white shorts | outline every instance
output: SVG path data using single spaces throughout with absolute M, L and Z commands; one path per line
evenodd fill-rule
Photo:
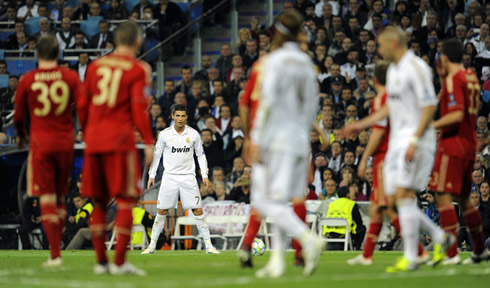
M 201 197 L 199 187 L 195 175 L 175 175 L 163 174 L 162 178 L 162 182 L 158 196 L 157 209 L 162 209 L 166 210 L 172 208 L 177 208 L 179 194 L 183 209 L 189 209 L 202 208 Z
M 304 198 L 307 186 L 308 164 L 308 158 L 306 154 L 304 157 L 277 152 L 267 152 L 263 160 L 263 164 L 257 164 L 252 168 L 251 193 L 251 197 L 252 203 L 263 200 L 265 198 L 282 202 L 286 202 L 294 198 Z
M 432 171 L 435 154 L 435 150 L 421 147 L 418 147 L 415 154 L 415 159 L 410 162 L 405 161 L 405 157 L 407 146 L 393 149 L 389 149 L 384 162 L 383 174 L 384 182 L 385 194 L 389 196 L 395 195 L 396 191 L 396 188 L 412 189 L 418 191 L 424 190 Z

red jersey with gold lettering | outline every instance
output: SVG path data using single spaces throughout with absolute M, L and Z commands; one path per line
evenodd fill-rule
M 461 111 L 465 114 L 463 121 L 448 127 L 442 128 L 438 147 L 438 151 L 448 155 L 468 159 L 474 159 L 476 152 L 476 145 L 477 145 L 475 128 L 478 109 L 480 90 L 479 82 L 477 77 L 471 70 L 461 70 L 451 77 L 447 77 L 442 89 L 440 99 L 440 116 L 441 118 L 447 114 L 456 111 Z
M 148 119 L 147 111 L 149 104 L 148 91 L 151 79 L 151 68 L 145 63 L 127 55 L 112 54 L 100 58 L 90 64 L 87 71 L 87 76 L 84 83 L 88 95 L 82 100 L 83 111 L 79 117 L 84 128 L 85 139 L 87 152 L 92 153 L 99 153 L 119 151 L 129 151 L 135 149 L 135 128 L 139 131 L 145 144 L 153 144 L 152 131 Z
M 48 69 L 36 69 L 26 74 L 20 79 L 15 96 L 15 111 L 14 120 L 17 131 L 17 135 L 22 138 L 26 136 L 25 124 L 28 112 L 30 116 L 30 148 L 35 150 L 44 151 L 68 151 L 73 150 L 74 142 L 74 125 L 72 109 L 74 108 L 74 104 L 84 93 L 84 89 L 75 71 L 58 67 Z
M 386 153 L 388 149 L 389 135 L 389 121 L 387 117 L 386 119 L 379 121 L 374 125 L 373 125 L 371 129 L 381 129 L 385 130 L 385 133 L 382 139 L 377 148 L 373 154 L 373 156 L 377 154 Z M 374 113 L 379 110 L 386 105 L 387 99 L 388 97 L 386 92 L 380 96 L 377 96 L 374 100 L 371 107 L 371 113 Z
M 244 106 L 250 108 L 250 117 L 249 122 L 250 120 L 249 132 L 253 127 L 253 125 L 258 106 L 259 106 L 260 94 L 260 88 L 261 82 L 263 78 L 263 67 L 264 59 L 259 59 L 252 67 L 251 73 L 246 86 L 243 94 L 240 100 L 240 106 Z

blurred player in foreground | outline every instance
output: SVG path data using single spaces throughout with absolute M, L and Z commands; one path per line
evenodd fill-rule
M 132 209 L 141 193 L 138 183 L 140 179 L 140 167 L 134 133 L 135 126 L 144 141 L 145 165 L 151 164 L 153 155 L 153 135 L 148 120 L 147 110 L 149 103 L 148 93 L 151 79 L 151 69 L 149 65 L 135 58 L 143 41 L 142 32 L 136 23 L 129 21 L 119 25 L 115 38 L 117 47 L 115 52 L 92 62 L 88 69 L 85 84 L 88 96 L 83 99 L 83 113 L 80 113 L 80 119 L 85 135 L 86 147 L 84 156 L 82 194 L 93 199 L 94 209 L 92 213 L 90 226 L 93 246 L 96 253 L 97 263 L 94 268 L 94 274 L 129 274 L 144 275 L 144 272 L 126 261 L 126 251 L 131 237 L 132 223 Z M 117 209 L 115 232 L 117 236 L 114 264 L 109 265 L 106 253 L 106 219 L 107 205 L 112 197 L 116 197 Z
M 441 263 L 449 246 L 454 243 L 455 237 L 446 233 L 435 224 L 417 207 L 416 198 L 416 192 L 424 189 L 432 170 L 436 145 L 436 136 L 435 131 L 430 125 L 436 109 L 437 100 L 432 82 L 432 77 L 430 69 L 425 62 L 408 50 L 406 36 L 402 31 L 394 27 L 388 27 L 378 36 L 379 52 L 387 61 L 393 61 L 388 70 L 387 74 L 386 91 L 389 97 L 386 105 L 375 113 L 345 128 L 346 135 L 350 135 L 354 131 L 364 130 L 379 121 L 389 116 L 390 126 L 390 133 L 389 146 L 384 165 L 384 188 L 387 195 L 396 195 L 396 203 L 400 219 L 402 239 L 404 244 L 404 256 L 398 260 L 396 264 L 387 268 L 387 272 L 400 272 L 418 269 L 417 258 L 417 248 L 420 229 L 428 231 L 434 242 L 433 262 L 435 266 Z
M 440 219 L 442 228 L 457 237 L 459 222 L 453 203 L 453 199 L 458 202 L 463 212 L 465 222 L 470 232 L 473 243 L 473 255 L 464 261 L 465 265 L 489 260 L 489 255 L 484 246 L 484 239 L 482 231 L 482 223 L 480 213 L 470 200 L 473 166 L 475 158 L 477 145 L 475 129 L 479 104 L 480 88 L 477 76 L 469 70 L 465 70 L 461 62 L 464 51 L 460 41 L 454 38 L 443 42 L 440 59 L 437 66 L 437 71 L 443 84 L 440 99 L 441 118 L 433 123 L 434 129 L 441 129 L 440 139 L 437 151 L 430 189 L 437 192 L 437 202 L 440 213 Z M 454 243 L 448 251 L 444 264 L 461 264 L 457 249 L 457 243 Z
M 291 235 L 302 244 L 305 263 L 304 273 L 307 277 L 313 273 L 318 264 L 324 244 L 322 240 L 310 232 L 307 226 L 286 203 L 296 197 L 303 197 L 307 180 L 310 130 L 314 118 L 317 99 L 315 72 L 310 57 L 300 50 L 297 40 L 303 19 L 297 11 L 287 11 L 280 15 L 275 25 L 276 31 L 273 45 L 276 49 L 265 58 L 261 89 L 260 93 L 261 97 L 251 133 L 252 146 L 251 151 L 253 162 L 259 162 L 263 165 L 255 165 L 252 171 L 254 190 L 252 197 L 252 204 L 260 214 L 273 220 L 274 224 L 273 250 L 266 266 L 255 273 L 258 278 L 272 277 L 280 277 L 285 271 L 284 252 L 286 235 Z
M 50 258 L 44 263 L 44 267 L 55 267 L 63 265 L 60 250 L 62 234 L 66 217 L 65 204 L 65 197 L 68 192 L 68 186 L 69 178 L 73 164 L 74 150 L 74 126 L 72 112 L 72 108 L 84 90 L 76 72 L 68 69 L 58 67 L 59 48 L 57 38 L 51 35 L 47 35 L 40 38 L 37 46 L 38 68 L 26 74 L 22 77 L 16 90 L 14 119 L 18 137 L 17 141 L 19 148 L 23 149 L 27 138 L 25 126 L 28 114 L 31 122 L 30 129 L 30 147 L 27 170 L 27 190 L 28 196 L 40 196 L 42 222 L 50 245 Z
M 159 236 L 163 230 L 168 209 L 177 207 L 179 196 L 182 203 L 183 208 L 192 210 L 197 227 L 204 241 L 207 254 L 221 254 L 211 243 L 209 228 L 207 223 L 203 214 L 201 196 L 195 173 L 196 169 L 194 159 L 194 153 L 197 157 L 203 180 L 203 184 L 207 187 L 209 186 L 207 161 L 200 135 L 196 130 L 187 125 L 188 113 L 187 108 L 183 105 L 174 104 L 171 108 L 172 119 L 174 120 L 174 125 L 162 131 L 159 135 L 155 149 L 155 156 L 149 172 L 149 179 L 147 185 L 148 189 L 155 184 L 155 176 L 163 153 L 164 171 L 162 178 L 158 196 L 157 213 L 152 230 L 151 240 L 150 245 L 140 254 L 154 254 Z
M 385 195 L 383 179 L 383 167 L 389 140 L 389 123 L 388 119 L 383 119 L 371 127 L 371 133 L 368 143 L 360 161 L 358 168 L 358 176 L 364 178 L 366 168 L 369 157 L 373 156 L 373 185 L 370 199 L 371 203 L 369 208 L 370 224 L 364 246 L 363 253 L 354 258 L 347 261 L 348 264 L 352 265 L 356 264 L 369 265 L 373 264 L 372 256 L 377 242 L 378 237 L 381 231 L 383 222 L 383 217 L 386 215 L 399 235 L 400 233 L 400 223 L 396 211 L 388 203 L 394 203 L 393 194 L 388 201 L 388 195 Z M 371 113 L 374 113 L 386 105 L 388 96 L 385 89 L 386 81 L 386 74 L 389 63 L 382 61 L 376 63 L 374 71 L 374 82 L 375 88 L 378 94 L 372 104 Z M 417 260 L 419 264 L 429 261 L 429 254 L 424 251 L 420 243 L 418 245 L 418 258 Z

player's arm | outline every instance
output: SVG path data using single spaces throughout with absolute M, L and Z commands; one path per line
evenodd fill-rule
M 149 176 L 150 180 L 154 179 L 152 184 L 154 184 L 154 180 L 156 176 L 156 174 L 165 146 L 164 134 L 162 130 L 159 135 L 156 144 L 154 148 L 154 156 L 149 171 Z
M 359 121 L 353 123 L 345 126 L 343 130 L 344 134 L 348 137 L 350 137 L 353 133 L 361 131 L 366 129 L 372 126 L 376 123 L 388 117 L 389 115 L 389 111 L 388 106 L 386 103 L 382 108 L 366 117 L 365 117 Z
M 444 128 L 455 124 L 460 123 L 464 120 L 464 89 L 460 83 L 453 83 L 453 77 L 445 77 L 445 84 L 447 90 L 448 88 L 448 93 L 453 95 L 455 103 L 452 103 L 450 107 L 447 108 L 449 112 L 438 120 L 433 123 L 434 128 L 437 129 Z M 448 105 L 448 103 L 444 103 L 442 104 Z
M 194 148 L 195 154 L 197 158 L 201 173 L 203 180 L 204 185 L 207 187 L 209 186 L 208 173 L 208 164 L 201 139 L 199 135 L 196 135 L 196 140 L 194 144 Z
M 325 133 L 319 126 L 317 121 L 314 120 L 312 123 L 313 129 L 315 131 L 319 134 L 320 141 L 321 145 L 319 149 L 322 151 L 326 151 L 330 145 L 330 139 Z
M 241 119 L 242 123 L 242 131 L 243 129 L 245 139 L 249 139 L 250 135 L 250 107 L 251 95 L 254 90 L 256 82 L 257 74 L 255 70 L 255 65 L 254 65 L 249 79 L 245 88 L 244 93 L 240 99 L 239 108 L 239 115 Z
M 73 86 L 72 91 L 79 121 L 83 131 L 86 126 L 88 111 L 88 104 L 89 104 L 87 91 L 85 87 L 81 82 L 77 74 L 72 72 L 73 78 Z
M 381 142 L 386 132 L 386 128 L 378 127 L 374 128 L 372 131 L 367 144 L 364 152 L 358 166 L 358 175 L 361 179 L 365 179 L 365 171 L 367 167 L 367 163 L 369 158 L 373 155 L 376 150 Z
M 25 126 L 26 116 L 27 111 L 28 113 L 26 80 L 23 77 L 18 85 L 15 96 L 15 103 L 14 124 L 16 129 L 17 137 L 17 144 L 20 150 L 24 148 L 27 134 Z

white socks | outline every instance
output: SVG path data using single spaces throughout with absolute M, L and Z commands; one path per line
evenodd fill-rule
M 292 235 L 294 238 L 298 238 L 306 232 L 310 231 L 309 230 L 305 223 L 300 220 L 291 207 L 287 207 L 286 203 L 282 203 L 272 200 L 264 199 L 264 200 L 253 203 L 255 207 L 264 218 L 269 217 L 273 220 L 274 224 L 278 225 L 282 230 L 282 231 L 288 235 Z
M 196 216 L 195 214 L 194 217 L 196 221 L 196 225 L 198 230 L 204 241 L 207 250 L 208 249 L 212 247 L 214 247 L 213 246 L 210 239 L 210 234 L 208 225 L 205 221 L 204 215 Z
M 419 213 L 422 213 L 416 205 L 416 199 L 401 199 L 397 201 L 402 238 L 404 246 L 404 257 L 412 263 L 415 263 L 417 259 L 418 246 L 420 222 L 420 218 Z
M 161 215 L 157 213 L 154 222 L 152 229 L 151 235 L 151 239 L 149 247 L 152 249 L 156 249 L 156 245 L 159 237 L 164 228 L 165 223 L 166 215 Z

